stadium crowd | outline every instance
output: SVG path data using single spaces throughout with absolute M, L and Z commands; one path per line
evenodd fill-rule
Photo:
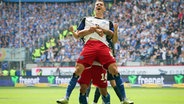
M 126 62 L 143 62 L 148 65 L 157 65 L 161 63 L 165 65 L 184 64 L 184 0 L 129 0 L 129 1 L 114 3 L 107 3 L 107 10 L 105 14 L 106 18 L 111 20 L 119 25 L 119 32 L 118 30 L 119 41 L 115 45 L 116 58 L 118 65 L 126 65 Z M 71 34 L 68 29 L 71 24 L 77 26 L 80 21 L 83 17 L 93 15 L 93 3 L 89 1 L 90 2 L 86 2 L 64 3 L 22 3 L 21 8 L 21 34 L 19 34 L 19 3 L 4 3 L 0 5 L 0 48 L 13 48 L 25 47 L 28 51 L 29 55 L 34 63 L 44 63 L 43 65 L 50 62 L 65 63 L 60 66 L 68 66 L 70 62 L 75 62 L 83 46 L 81 40 L 75 40 Z

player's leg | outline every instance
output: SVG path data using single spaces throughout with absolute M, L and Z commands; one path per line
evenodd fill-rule
M 121 78 L 119 73 L 118 72 L 116 63 L 113 63 L 109 65 L 108 69 L 109 73 L 113 75 L 117 85 L 121 92 L 122 96 L 123 96 L 125 92 L 124 91 L 124 87 L 122 78 Z
M 107 46 L 103 45 L 100 47 L 102 47 L 98 52 L 97 56 L 99 56 L 98 59 L 101 64 L 102 64 L 105 69 L 108 69 L 109 73 L 113 75 L 115 79 L 117 87 L 119 88 L 121 94 L 124 95 L 125 91 L 124 93 L 124 87 L 122 78 L 121 78 L 119 73 L 118 70 L 115 58 L 113 56 L 110 50 Z
M 112 73 L 111 75 L 107 70 L 107 80 L 111 82 L 110 83 L 114 90 L 120 101 L 121 102 L 123 97 L 122 96 L 120 92 L 118 86 L 117 88 L 116 83 L 113 76 L 112 77 Z M 98 102 L 100 95 L 99 89 L 97 88 L 96 88 L 94 96 L 94 101 L 93 99 L 94 104 L 96 104 Z
M 97 104 L 97 103 L 99 99 L 101 94 L 100 93 L 99 89 L 96 87 L 95 93 L 94 96 L 93 104 Z
M 106 70 L 101 67 L 103 66 L 94 66 L 93 71 L 94 69 L 93 73 L 94 72 L 92 76 L 93 78 L 92 77 L 93 81 L 93 84 L 98 87 L 101 95 L 102 95 L 102 99 L 105 104 L 110 104 L 110 96 L 107 91 L 107 75 Z M 99 94 L 98 91 L 97 93 Z
M 122 96 L 125 96 L 125 93 L 124 86 L 122 78 L 121 78 L 119 73 L 118 70 L 115 58 L 113 56 L 111 53 L 110 49 L 109 48 L 105 48 L 107 47 L 103 45 L 102 46 L 100 46 L 104 48 L 100 48 L 102 49 L 98 51 L 98 57 L 99 55 L 98 59 L 101 64 L 102 64 L 105 69 L 108 69 L 108 72 L 113 75 L 116 82 L 117 87 L 118 87 L 120 92 Z M 123 97 L 122 99 L 124 99 Z
M 112 63 L 114 64 L 110 64 L 108 68 L 108 70 L 110 74 L 114 75 L 114 77 L 116 84 L 119 89 L 120 92 L 122 96 L 122 101 L 123 99 L 122 104 L 133 104 L 133 101 L 127 102 L 130 100 L 126 99 L 125 89 L 124 86 L 123 81 L 117 69 L 117 67 L 116 63 Z
M 77 81 L 79 77 L 79 76 L 74 73 L 73 72 L 73 76 L 71 78 L 67 87 L 66 93 L 64 98 L 58 99 L 57 102 L 59 104 L 68 104 L 69 98 L 72 92 L 76 85 Z
M 107 87 L 105 88 L 99 88 L 100 92 L 102 96 L 103 103 L 106 104 L 110 104 L 110 96 L 108 92 L 107 91 Z
M 92 81 L 87 89 L 86 94 L 87 102 L 88 100 L 91 89 L 91 87 Z
M 72 92 L 77 82 L 78 77 L 80 76 L 83 71 L 85 67 L 87 67 L 91 66 L 95 58 L 96 50 L 94 49 L 95 45 L 96 44 L 92 44 L 96 42 L 92 41 L 88 41 L 84 46 L 84 47 L 81 53 L 80 54 L 79 58 L 77 59 L 77 63 L 75 67 L 76 69 L 74 73 L 75 73 L 72 77 L 67 88 L 66 97 L 65 95 L 64 101 L 69 100 L 70 95 Z M 58 102 L 61 104 L 63 103 L 60 103 L 64 100 L 62 99 L 57 101 Z
M 123 96 L 126 96 L 121 94 L 119 89 L 116 85 L 116 84 L 115 80 L 110 80 L 111 85 L 113 88 L 120 101 L 124 100 L 123 99 Z
M 116 85 L 116 83 L 113 76 L 112 75 L 111 73 L 110 75 L 109 71 L 107 77 L 108 81 L 110 81 L 111 87 L 113 87 L 114 90 L 120 101 L 120 103 L 123 99 L 123 96 L 125 95 L 122 95 L 119 89 Z
M 123 95 L 121 94 L 119 89 L 116 85 L 116 84 L 115 80 L 110 80 L 111 85 L 116 93 L 116 94 L 118 97 L 121 103 L 122 104 L 133 104 L 134 102 L 126 98 L 126 96 L 124 85 L 123 87 L 124 91 L 123 89 L 122 93 L 123 91 Z
M 84 84 L 80 84 L 80 88 L 79 101 L 80 104 L 88 104 L 86 96 L 86 92 L 88 88 L 88 85 Z
M 87 97 L 86 92 L 90 85 L 91 85 L 92 76 L 91 72 L 92 74 L 92 72 L 91 68 L 94 68 L 92 67 L 89 69 L 85 69 L 81 75 L 81 76 L 78 81 L 79 85 L 80 83 L 80 87 L 79 102 L 81 104 L 87 104 Z
M 113 76 L 111 75 L 113 74 L 108 73 L 108 77 L 107 78 L 110 82 L 110 83 L 113 88 L 121 103 L 122 104 L 133 104 L 133 101 L 127 99 L 126 96 L 126 92 L 124 86 L 123 87 L 124 90 L 122 91 L 122 95 L 118 87 L 117 86 Z
M 60 99 L 59 98 L 56 102 L 59 104 L 68 104 L 68 101 L 71 94 L 76 85 L 77 81 L 79 77 L 83 71 L 84 70 L 84 66 L 81 64 L 76 64 L 76 69 L 72 77 L 71 78 L 67 87 L 66 93 L 64 98 Z

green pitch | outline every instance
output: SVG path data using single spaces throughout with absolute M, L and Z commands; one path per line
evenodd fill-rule
M 66 88 L 57 87 L 43 88 L 38 88 L 32 87 L 22 88 L 4 87 L 0 87 L 0 104 L 56 104 L 56 99 L 63 97 L 65 94 L 65 92 Z M 184 102 L 184 89 L 168 88 L 154 88 L 156 89 L 150 88 L 126 88 L 126 90 L 128 98 L 134 101 L 134 104 L 183 104 Z M 73 92 L 71 96 L 69 104 L 79 104 L 78 101 L 79 88 L 77 86 Z M 111 104 L 120 104 L 118 99 L 115 93 L 111 87 L 109 87 L 108 90 L 111 96 Z M 88 104 L 92 104 L 92 103 L 94 92 L 94 88 L 92 88 L 90 95 L 89 101 L 90 103 Z M 99 101 L 99 104 L 101 104 L 101 98 Z

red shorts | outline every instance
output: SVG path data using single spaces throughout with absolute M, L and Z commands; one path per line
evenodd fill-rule
M 99 66 L 93 65 L 91 68 L 87 69 L 86 69 L 82 72 L 81 76 L 78 81 L 79 84 L 85 84 L 89 86 L 91 81 L 92 81 L 93 85 L 94 85 L 100 88 L 106 88 L 107 86 L 107 75 L 106 70 L 101 67 L 103 66 Z
M 109 47 L 100 41 L 94 40 L 88 40 L 86 44 L 84 46 L 82 52 L 81 52 L 79 57 L 77 61 L 77 63 L 83 64 L 86 68 L 87 67 L 91 66 L 94 61 L 96 61 L 103 65 L 104 68 L 108 69 L 108 66 L 111 64 L 116 62 L 116 60 L 115 60 Z

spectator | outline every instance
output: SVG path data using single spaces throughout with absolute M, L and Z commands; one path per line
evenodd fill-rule
M 23 67 L 21 71 L 21 76 L 26 76 L 27 75 L 26 71 L 26 67 Z
M 2 71 L 2 75 L 5 76 L 9 76 L 9 71 L 6 69 L 5 69 Z
M 10 69 L 10 76 L 16 76 L 16 71 L 15 67 L 14 67 Z

